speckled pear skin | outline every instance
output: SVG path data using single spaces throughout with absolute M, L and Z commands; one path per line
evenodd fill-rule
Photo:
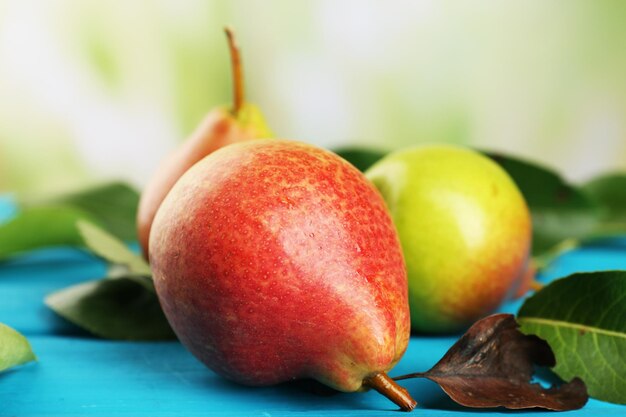
M 249 385 L 268 385 L 309 376 L 340 391 L 359 391 L 366 376 L 392 368 L 406 350 L 410 331 L 406 270 L 397 234 L 382 197 L 358 170 L 333 153 L 302 143 L 280 140 L 256 140 L 224 147 L 199 162 L 182 177 L 167 196 L 156 216 L 150 241 L 152 265 L 156 289 L 167 318 L 181 341 L 192 353 L 214 371 L 232 380 Z
M 526 271 L 531 244 L 531 220 L 529 210 L 521 193 L 509 175 L 492 160 L 472 150 L 450 145 L 422 145 L 392 153 L 376 163 L 366 172 L 366 176 L 378 187 L 387 203 L 399 233 L 407 263 L 412 326 L 414 330 L 421 332 L 444 333 L 462 330 L 478 319 L 490 313 L 515 292 L 518 281 Z

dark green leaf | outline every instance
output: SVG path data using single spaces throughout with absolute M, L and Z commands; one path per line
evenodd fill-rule
M 48 207 L 40 207 L 26 208 L 13 218 L 0 226 L 0 260 L 26 251 L 50 246 L 65 245 L 82 245 L 82 239 L 76 227 L 77 221 L 81 219 L 93 220 L 89 214 L 77 208 L 65 206 L 52 206 Z
M 362 172 L 366 171 L 371 166 L 388 153 L 386 152 L 378 150 L 355 148 L 345 148 L 334 151 L 340 156 L 352 164 Z
M 600 219 L 600 212 L 598 206 L 585 194 L 573 186 L 569 184 L 554 172 L 546 168 L 514 158 L 493 153 L 486 153 L 490 157 L 506 170 L 519 187 L 527 202 L 531 211 L 533 223 L 533 254 L 538 255 L 567 239 L 583 239 L 592 235 L 597 229 Z
M 528 334 L 534 334 L 547 341 L 555 353 L 557 364 L 554 370 L 560 377 L 566 380 L 576 377 L 583 378 L 592 397 L 611 402 L 626 404 L 626 271 L 605 271 L 607 272 L 580 273 L 553 282 L 528 299 L 519 311 L 518 320 L 523 331 Z
M 78 220 L 77 227 L 85 243 L 90 250 L 107 261 L 115 265 L 124 266 L 130 275 L 151 276 L 151 271 L 149 266 L 142 257 L 133 252 L 121 241 L 111 234 L 90 222 L 83 220 Z
M 136 232 L 135 219 L 139 198 L 138 192 L 125 183 L 115 182 L 101 185 L 81 191 L 48 199 L 22 202 L 23 207 L 37 207 L 43 205 L 59 205 L 76 207 L 89 214 L 99 222 L 108 231 L 124 241 L 136 240 Z
M 119 277 L 115 279 L 105 279 L 87 282 L 70 287 L 49 295 L 45 301 L 48 306 L 58 314 L 74 324 L 102 338 L 124 340 L 161 340 L 174 339 L 175 337 L 162 311 L 157 297 L 154 291 L 150 291 L 145 287 L 152 283 L 147 277 Z M 146 280 L 145 284 L 138 283 L 138 279 Z
M 36 357 L 32 350 L 30 345 L 26 338 L 18 332 L 11 328 L 1 323 L 0 324 L 0 371 L 32 361 L 36 360 Z
M 602 224 L 600 228 L 617 230 L 626 233 L 626 173 L 611 173 L 594 179 L 583 186 L 583 191 L 600 205 L 601 209 Z

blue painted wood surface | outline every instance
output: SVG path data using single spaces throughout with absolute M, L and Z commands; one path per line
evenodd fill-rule
M 0 416 L 115 415 L 144 416 L 297 416 L 302 415 L 345 416 L 399 415 L 392 404 L 375 392 L 323 396 L 308 384 L 289 384 L 266 388 L 243 387 L 224 380 L 205 368 L 177 342 L 142 343 L 107 341 L 93 337 L 67 323 L 44 306 L 43 299 L 46 294 L 69 285 L 103 276 L 105 268 L 98 260 L 76 249 L 63 248 L 38 251 L 0 264 L 0 320 L 24 333 L 29 339 L 40 361 L 0 374 Z M 546 282 L 573 272 L 607 269 L 626 269 L 626 239 L 619 240 L 571 252 L 558 259 L 545 273 L 541 280 Z M 420 403 L 413 415 L 452 416 L 502 414 L 503 410 L 476 410 L 463 408 L 450 401 L 435 384 L 425 380 L 410 380 L 403 383 Z M 431 367 L 455 341 L 457 337 L 419 337 L 413 336 L 407 353 L 390 375 L 426 370 Z M 567 415 L 604 416 L 626 416 L 626 407 L 592 400 L 584 409 Z M 520 306 L 518 302 L 505 305 L 503 311 L 514 312 Z M 10 215 L 10 210 L 0 200 L 0 217 Z M 542 412 L 515 412 L 515 415 L 528 414 L 538 417 Z

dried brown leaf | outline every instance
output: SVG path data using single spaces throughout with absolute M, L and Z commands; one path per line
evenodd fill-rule
M 588 397 L 585 383 L 579 377 L 559 386 L 547 389 L 536 383 L 530 383 L 535 366 L 551 367 L 555 365 L 555 358 L 548 344 L 538 337 L 525 335 L 518 330 L 518 325 L 513 316 L 508 314 L 497 314 L 485 318 L 477 322 L 459 339 L 433 368 L 426 372 L 407 375 L 394 379 L 404 379 L 414 377 L 425 377 L 434 381 L 457 403 L 470 407 L 496 407 L 501 406 L 512 409 L 539 408 L 561 411 L 579 409 L 586 404 Z

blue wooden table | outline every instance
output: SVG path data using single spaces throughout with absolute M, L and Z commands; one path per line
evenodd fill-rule
M 28 337 L 40 361 L 0 374 L 0 416 L 112 415 L 151 416 L 179 415 L 184 416 L 291 416 L 312 415 L 333 416 L 398 415 L 393 404 L 375 392 L 351 394 L 323 395 L 305 384 L 289 384 L 266 388 L 243 387 L 224 380 L 205 368 L 177 342 L 136 343 L 101 340 L 79 330 L 55 315 L 42 302 L 46 294 L 69 285 L 104 276 L 105 266 L 94 257 L 75 249 L 64 248 L 38 251 L 0 264 L 0 321 L 17 329 Z M 544 282 L 575 272 L 608 269 L 626 269 L 626 240 L 570 252 L 561 257 L 541 277 Z M 460 407 L 449 400 L 434 383 L 424 380 L 410 380 L 403 383 L 420 403 L 412 415 L 474 415 L 478 412 L 496 414 L 509 413 L 504 410 L 477 410 Z M 429 369 L 455 341 L 457 337 L 412 337 L 406 356 L 392 372 L 391 376 Z M 567 414 L 591 416 L 626 416 L 626 407 L 591 400 L 585 408 Z M 520 302 L 504 305 L 503 311 L 515 312 Z M 543 413 L 535 411 L 521 411 L 513 414 L 530 414 L 536 417 Z

